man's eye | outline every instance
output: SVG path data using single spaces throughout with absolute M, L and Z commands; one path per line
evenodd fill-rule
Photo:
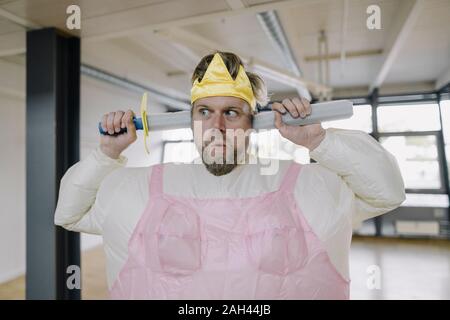
M 199 111 L 202 116 L 208 116 L 209 114 L 209 110 L 207 109 L 202 109 Z
M 226 115 L 232 117 L 236 117 L 238 114 L 236 111 L 232 110 L 228 110 L 227 112 L 226 110 Z

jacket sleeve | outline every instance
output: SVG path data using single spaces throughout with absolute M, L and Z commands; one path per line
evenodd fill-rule
M 390 211 L 398 207 L 405 199 L 404 183 L 396 160 L 393 155 L 383 148 L 373 137 L 362 131 L 328 128 L 324 139 L 319 146 L 310 152 L 310 157 L 320 164 L 338 175 L 354 194 L 354 211 L 352 215 L 352 221 L 355 228 L 363 221 Z
M 57 205 L 54 218 L 54 223 L 65 228 L 66 230 L 102 235 L 102 225 L 104 218 L 104 211 L 102 210 L 104 199 L 98 195 L 112 193 L 112 188 L 111 183 L 101 184 L 109 174 L 118 169 L 125 166 L 128 158 L 121 156 L 117 159 L 113 159 L 105 155 L 98 146 L 88 157 L 69 168 L 61 180 Z

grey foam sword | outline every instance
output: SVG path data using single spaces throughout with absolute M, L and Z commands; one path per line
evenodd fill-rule
M 318 123 L 326 121 L 337 120 L 349 118 L 353 115 L 353 103 L 348 100 L 336 100 L 311 104 L 311 114 L 304 118 L 299 117 L 295 118 L 288 113 L 282 115 L 283 122 L 289 125 L 305 125 Z M 147 97 L 144 93 L 141 104 L 141 118 L 134 117 L 133 121 L 137 130 L 144 130 L 146 135 L 149 131 L 155 131 L 176 129 L 187 128 L 191 127 L 191 111 L 183 111 L 163 113 L 146 114 Z M 261 111 L 254 116 L 253 129 L 257 130 L 262 129 L 275 129 L 275 123 L 274 112 Z M 98 126 L 100 134 L 110 134 L 104 131 L 99 122 Z M 118 135 L 126 132 L 126 128 L 122 128 L 120 132 L 111 135 Z M 268 105 L 270 110 L 272 103 Z

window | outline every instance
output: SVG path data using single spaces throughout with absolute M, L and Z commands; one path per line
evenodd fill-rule
M 191 129 L 178 129 L 174 130 L 168 130 L 162 132 L 162 138 L 164 142 L 163 155 L 163 162 L 187 163 L 193 161 L 199 155 L 197 151 L 193 142 L 193 135 Z
M 413 135 L 409 136 L 398 136 L 380 137 L 380 143 L 390 152 L 395 156 L 399 165 L 405 184 L 406 189 L 441 189 L 439 160 L 436 142 L 437 140 L 435 135 Z
M 353 107 L 354 114 L 351 118 L 347 119 L 332 121 L 323 122 L 322 124 L 324 128 L 330 128 L 328 127 L 347 129 L 364 131 L 368 133 L 372 133 L 372 109 L 370 105 L 359 105 Z
M 449 204 L 449 200 L 447 194 L 406 194 L 406 199 L 402 206 L 411 207 L 423 207 L 444 208 L 448 208 Z M 444 218 L 446 217 L 441 217 Z
M 377 107 L 378 127 L 379 132 L 394 132 L 417 131 L 429 131 L 440 130 L 439 109 L 437 104 L 418 104 L 416 105 L 385 105 Z
M 405 185 L 407 198 L 401 207 L 429 207 L 433 217 L 423 216 L 424 223 L 432 224 L 435 228 L 435 235 L 439 235 L 441 222 L 447 223 L 445 210 L 448 206 L 448 197 L 445 193 L 445 187 L 444 183 L 448 177 L 444 177 L 442 162 L 444 151 L 441 139 L 441 124 L 438 104 L 434 102 L 437 96 L 424 100 L 419 104 L 416 96 L 411 102 L 405 102 L 407 97 L 402 96 L 390 97 L 380 97 L 375 120 L 378 128 L 372 128 L 371 109 L 369 105 L 354 106 L 354 115 L 351 119 L 324 123 L 324 127 L 331 127 L 360 130 L 371 133 L 373 129 L 378 129 L 378 137 L 380 142 L 397 160 Z M 394 228 L 399 218 L 388 216 L 378 216 L 374 223 L 366 221 L 357 232 L 361 234 L 372 234 L 376 232 L 382 234 L 390 234 L 392 229 L 396 235 L 405 232 Z M 445 137 L 447 155 L 450 156 L 450 101 L 446 100 L 441 102 L 442 124 Z M 404 215 L 405 220 L 423 219 L 414 216 L 415 209 L 406 208 L 397 212 Z
M 164 142 L 164 146 L 163 161 L 165 163 L 169 162 L 182 163 L 187 163 L 191 162 L 198 156 L 199 156 L 193 141 L 186 141 L 170 142 Z

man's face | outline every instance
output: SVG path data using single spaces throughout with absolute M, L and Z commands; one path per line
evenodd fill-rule
M 247 102 L 239 98 L 233 97 L 221 97 L 207 97 L 196 100 L 193 106 L 192 113 L 192 127 L 194 134 L 194 140 L 197 148 L 208 171 L 215 175 L 223 175 L 232 171 L 246 154 L 249 140 L 248 130 L 252 128 L 252 118 L 250 108 Z

